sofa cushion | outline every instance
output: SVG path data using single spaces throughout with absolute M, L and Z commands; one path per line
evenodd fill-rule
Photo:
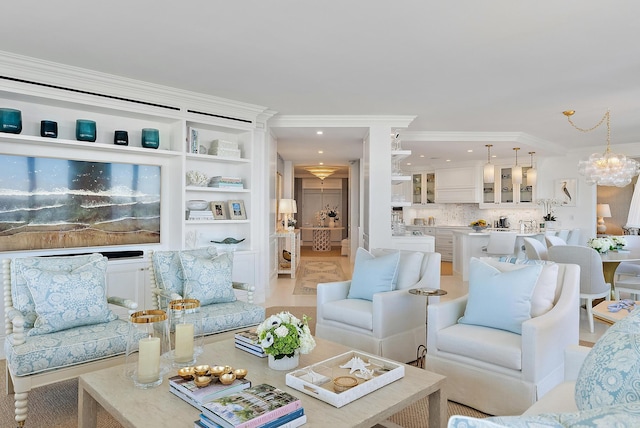
M 206 335 L 258 325 L 265 319 L 265 309 L 261 306 L 241 301 L 240 299 L 232 302 L 220 303 L 201 307 L 203 330 L 203 334 Z
M 45 337 L 27 335 L 25 343 L 14 346 L 13 334 L 7 335 L 4 348 L 7 365 L 16 376 L 22 376 L 75 365 L 80 363 L 97 360 L 108 357 L 125 353 L 129 325 L 128 321 L 118 319 L 110 322 L 78 327 L 49 334 Z
M 469 358 L 469 364 L 474 364 L 475 361 L 480 361 L 510 369 L 520 371 L 522 367 L 521 335 L 503 330 L 474 325 L 455 324 L 437 332 L 438 351 Z
M 199 249 L 179 251 L 154 251 L 152 254 L 152 260 L 156 283 L 158 287 L 165 290 L 169 293 L 175 293 L 184 297 L 184 291 L 183 287 L 184 279 L 184 275 L 180 258 L 181 253 L 197 256 L 213 258 L 218 254 L 214 246 Z
M 359 299 L 372 300 L 374 293 L 390 291 L 394 290 L 397 281 L 400 253 L 396 252 L 376 257 L 361 247 L 359 247 L 356 254 L 354 269 L 348 296 L 349 299 Z
M 619 405 L 576 412 L 556 413 L 548 413 L 535 415 L 517 416 L 501 416 L 482 419 L 455 415 L 449 419 L 448 428 L 499 428 L 503 427 L 516 428 L 545 428 L 549 427 L 572 428 L 599 427 L 632 428 L 640 426 L 640 403 L 631 403 L 623 405 Z
M 488 264 L 495 267 L 502 272 L 520 269 L 528 265 L 542 265 L 542 270 L 535 286 L 531 302 L 531 318 L 546 314 L 554 305 L 556 295 L 559 267 L 555 262 L 542 260 L 518 260 L 514 263 L 500 261 L 495 259 L 487 258 L 481 258 Z
M 598 408 L 611 405 L 635 402 L 640 403 L 640 307 L 636 307 L 631 313 L 608 329 L 599 339 L 585 358 L 579 372 L 575 387 L 575 396 L 576 404 L 581 410 Z
M 69 272 L 44 270 L 33 267 L 28 268 L 24 267 L 22 272 L 34 302 L 37 316 L 34 326 L 27 334 L 31 336 L 46 334 L 81 326 L 108 322 L 117 319 L 117 315 L 109 309 L 106 294 L 106 278 L 107 258 L 102 256 Z
M 17 258 L 11 261 L 11 294 L 13 306 L 22 313 L 25 321 L 24 328 L 33 328 L 37 315 L 32 297 L 27 285 L 26 279 L 22 273 L 23 269 L 32 268 L 52 271 L 69 272 L 95 260 L 102 258 L 102 254 L 96 254 L 54 257 L 33 257 Z
M 420 274 L 423 260 L 425 256 L 423 252 L 415 251 L 380 249 L 372 249 L 372 254 L 377 257 L 394 252 L 400 252 L 400 257 L 396 284 L 394 289 L 407 289 L 415 285 L 420 279 Z
M 340 300 L 327 302 L 323 305 L 323 314 L 324 319 L 358 327 L 369 331 L 373 331 L 373 318 L 372 301 L 361 299 L 344 299 Z
M 184 298 L 199 299 L 201 306 L 217 303 L 231 302 L 237 300 L 232 287 L 232 275 L 233 253 L 229 252 L 224 252 L 212 258 L 207 254 L 203 255 L 189 252 L 180 252 L 179 256 L 183 272 L 184 280 Z
M 477 325 L 501 329 L 521 334 L 521 323 L 531 318 L 531 300 L 535 286 L 543 266 L 526 266 L 521 269 L 503 272 L 479 259 L 472 257 L 469 268 L 469 290 L 467 303 L 463 317 L 459 318 L 459 323 Z

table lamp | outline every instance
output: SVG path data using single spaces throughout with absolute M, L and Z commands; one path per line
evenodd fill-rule
M 294 228 L 293 226 L 289 227 L 289 219 L 291 218 L 291 214 L 297 213 L 297 205 L 295 199 L 280 199 L 279 206 L 279 213 L 284 214 L 283 223 L 283 229 L 288 230 L 293 230 Z
M 597 204 L 596 215 L 597 213 L 597 232 L 600 234 L 604 234 L 606 231 L 606 226 L 604 221 L 604 217 L 611 218 L 611 213 L 609 204 Z

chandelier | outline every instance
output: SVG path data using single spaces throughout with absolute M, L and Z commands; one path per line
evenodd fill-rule
M 571 117 L 576 111 L 571 110 L 563 112 L 572 126 L 581 132 L 589 132 L 600 126 L 606 119 L 607 133 L 607 144 L 604 154 L 596 153 L 592 154 L 587 161 L 579 161 L 578 166 L 578 172 L 585 176 L 588 184 L 595 184 L 603 186 L 612 186 L 623 187 L 629 184 L 634 176 L 640 172 L 640 164 L 633 159 L 629 159 L 624 155 L 611 152 L 610 147 L 610 113 L 608 109 L 600 121 L 594 126 L 588 129 L 583 129 L 578 127 L 572 122 Z
M 316 167 L 306 167 L 305 170 L 306 170 L 321 180 L 323 180 L 328 177 L 334 173 L 339 169 L 335 167 L 330 167 L 318 166 Z

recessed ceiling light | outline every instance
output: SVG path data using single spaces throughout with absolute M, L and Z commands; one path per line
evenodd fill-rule
M 320 130 L 316 132 L 318 136 L 319 135 L 323 135 L 323 131 Z
M 324 165 L 324 163 L 323 162 L 319 162 L 319 165 Z
M 446 162 L 451 162 L 451 160 L 450 159 L 446 159 Z
M 408 166 L 412 165 L 411 162 L 407 162 L 406 165 Z
M 472 149 L 468 149 L 467 151 L 468 153 L 472 153 L 474 151 Z
M 319 150 L 318 152 L 319 154 L 323 154 L 324 153 L 323 150 Z
M 426 156 L 422 154 L 423 155 L 418 156 L 421 158 L 424 158 Z

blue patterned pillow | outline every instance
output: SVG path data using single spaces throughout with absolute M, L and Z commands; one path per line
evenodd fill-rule
M 106 292 L 106 278 L 107 258 L 100 255 L 100 258 L 75 269 L 70 272 L 45 270 L 32 267 L 23 269 L 22 273 L 32 296 L 37 316 L 33 329 L 29 330 L 28 335 L 33 336 L 51 333 L 85 325 L 91 325 L 116 320 L 117 316 L 108 307 Z
M 184 297 L 184 283 L 185 279 L 180 258 L 180 254 L 184 254 L 213 259 L 217 254 L 216 248 L 212 246 L 205 248 L 192 250 L 176 251 L 155 251 L 152 255 L 152 260 L 157 286 L 172 293 L 176 293 Z
M 198 299 L 202 306 L 217 303 L 231 302 L 236 300 L 235 294 L 232 287 L 232 269 L 233 253 L 229 252 L 225 252 L 212 259 L 208 256 L 200 256 L 191 252 L 181 252 L 179 256 L 184 274 L 185 279 L 184 288 L 185 292 L 183 297 L 188 298 Z
M 87 255 L 51 257 L 33 257 L 17 258 L 12 261 L 11 266 L 11 294 L 13 306 L 24 315 L 24 328 L 33 328 L 37 315 L 35 305 L 31 293 L 28 288 L 26 280 L 22 272 L 26 269 L 32 268 L 52 271 L 69 272 L 87 264 L 101 259 L 103 255 L 95 253 Z
M 575 398 L 577 407 L 582 410 L 598 408 L 611 405 L 636 402 L 640 403 L 640 308 L 636 308 L 631 313 L 608 329 L 596 343 L 585 359 L 578 375 L 575 387 Z

